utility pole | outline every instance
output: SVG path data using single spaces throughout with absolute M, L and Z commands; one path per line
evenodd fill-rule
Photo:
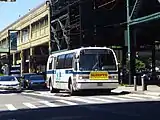
M 130 64 L 131 60 L 130 62 L 131 57 L 130 46 L 130 23 L 129 25 L 130 21 L 130 14 L 129 16 L 130 12 L 129 5 L 129 0 L 126 0 L 127 16 L 127 39 L 128 53 L 128 64 L 129 74 L 128 78 L 129 76 L 129 85 L 131 85 L 132 76 L 131 75 L 131 66 Z
M 9 70 L 8 68 L 8 73 L 10 76 L 11 66 L 11 55 L 10 57 L 11 45 L 10 34 L 10 30 L 8 30 L 8 59 L 9 63 L 8 61 L 8 66 Z
M 160 12 L 155 13 L 142 17 L 137 18 L 135 19 L 131 19 L 131 17 L 137 3 L 136 1 L 135 4 L 131 13 L 131 16 L 130 13 L 130 7 L 129 7 L 130 5 L 129 0 L 126 0 L 126 4 L 127 16 L 127 38 L 128 52 L 128 59 L 129 67 L 128 65 L 129 69 L 128 67 L 129 71 L 129 84 L 131 84 L 132 77 L 131 72 L 131 53 L 130 49 L 131 51 L 130 40 L 130 26 L 134 26 L 135 25 L 144 23 L 149 22 L 156 20 L 159 20 L 160 18 Z M 157 1 L 160 2 L 160 0 Z
M 46 1 L 46 5 L 48 5 L 49 11 L 48 17 L 49 31 L 49 40 L 50 38 L 49 43 L 49 56 L 51 54 L 52 50 L 52 42 L 51 31 L 52 33 L 51 26 L 51 17 L 52 15 L 51 2 L 48 0 Z

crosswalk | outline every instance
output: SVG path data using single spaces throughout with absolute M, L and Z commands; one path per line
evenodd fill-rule
M 160 99 L 160 97 L 144 95 L 132 94 L 129 94 L 125 95 L 106 95 L 84 96 L 74 96 L 68 97 L 52 96 L 48 96 L 48 98 L 52 98 L 54 99 L 45 100 L 41 99 L 38 101 L 32 101 L 28 102 L 16 103 L 10 104 L 12 103 L 4 104 L 0 104 L 0 111 L 4 110 L 13 111 L 23 109 L 33 109 L 49 107 L 53 107 L 70 106 L 75 105 L 92 104 L 110 103 L 128 102 L 145 101 L 159 101 Z M 39 96 L 42 96 L 40 93 Z M 45 97 L 47 97 L 46 94 Z

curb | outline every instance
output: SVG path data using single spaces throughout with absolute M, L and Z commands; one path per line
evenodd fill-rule
M 144 91 L 144 94 L 149 95 L 155 96 L 159 96 L 160 98 L 160 93 L 158 92 L 156 92 Z
M 129 93 L 134 94 L 138 94 L 145 95 L 156 96 L 160 97 L 160 93 L 147 91 L 132 91 Z

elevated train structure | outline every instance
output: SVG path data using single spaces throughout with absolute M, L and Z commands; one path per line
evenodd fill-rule
M 123 22 L 125 22 L 126 19 L 125 14 L 125 5 L 123 1 L 119 0 L 98 0 L 93 1 L 91 0 L 57 0 L 51 0 L 51 29 L 52 51 L 54 51 L 62 49 L 73 49 L 82 46 L 108 46 L 115 45 L 116 42 L 120 41 L 121 38 L 122 40 L 124 28 L 120 26 L 119 25 L 116 29 L 120 31 L 121 32 L 116 32 L 115 28 L 113 26 L 109 27 L 106 26 L 108 25 L 117 24 Z M 123 45 L 123 42 L 118 42 L 121 43 L 117 45 Z
M 72 1 L 66 0 L 50 0 L 51 6 L 51 45 L 52 51 L 55 51 L 63 49 L 73 49 L 82 46 L 104 46 L 111 47 L 119 51 L 118 54 L 119 60 L 122 64 L 122 68 L 125 68 L 127 59 L 127 51 L 128 45 L 126 37 L 126 32 L 127 20 L 126 15 L 127 9 L 126 0 L 70 0 Z M 158 41 L 159 37 L 157 29 L 159 28 L 159 21 L 154 20 L 150 22 L 145 22 L 141 24 L 137 24 L 131 27 L 130 35 L 131 35 L 130 43 L 131 59 L 131 68 L 132 80 L 135 73 L 135 60 L 137 51 L 152 51 L 152 56 L 150 56 L 152 59 L 152 69 L 155 69 L 155 41 Z M 129 9 L 130 19 L 135 19 L 149 15 L 160 11 L 160 4 L 158 0 L 151 0 L 153 1 L 145 0 L 129 0 Z

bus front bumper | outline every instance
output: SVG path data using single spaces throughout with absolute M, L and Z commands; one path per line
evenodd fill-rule
M 92 89 L 116 89 L 119 85 L 118 81 L 116 82 L 78 82 L 74 85 L 74 89 L 77 90 L 86 90 L 89 89 L 87 90 Z

